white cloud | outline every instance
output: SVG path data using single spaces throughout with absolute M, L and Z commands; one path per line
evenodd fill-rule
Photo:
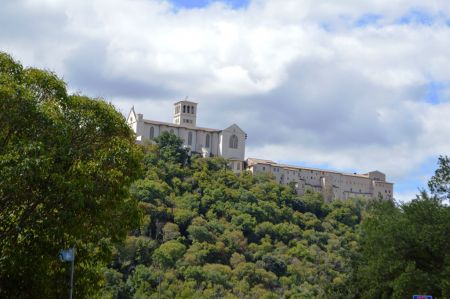
M 449 1 L 389 0 L 364 1 L 254 0 L 246 9 L 234 10 L 219 3 L 202 9 L 176 10 L 169 2 L 160 0 L 137 0 L 133 1 L 107 0 L 79 1 L 29 0 L 7 2 L 0 13 L 0 46 L 26 64 L 54 70 L 67 80 L 71 89 L 83 91 L 93 96 L 105 96 L 125 112 L 133 105 L 148 118 L 171 120 L 172 102 L 187 95 L 200 102 L 200 125 L 223 127 L 234 121 L 249 133 L 249 155 L 278 160 L 307 161 L 343 169 L 369 170 L 378 169 L 386 172 L 390 178 L 400 181 L 430 157 L 450 153 L 450 102 L 432 104 L 424 101 L 430 81 L 450 82 L 449 27 L 450 5 Z M 358 21 L 370 15 L 377 16 L 376 21 L 357 27 Z M 419 19 L 401 24 L 400 20 L 414 11 Z M 421 17 L 434 19 L 431 25 L 421 24 Z M 448 90 L 443 88 L 443 99 L 448 99 Z

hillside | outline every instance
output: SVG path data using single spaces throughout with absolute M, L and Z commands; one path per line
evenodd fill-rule
M 342 298 L 352 294 L 353 290 L 349 286 L 354 278 L 353 263 L 357 258 L 358 244 L 357 227 L 361 219 L 361 213 L 364 202 L 358 200 L 325 204 L 319 194 L 308 193 L 301 197 L 297 196 L 292 188 L 278 185 L 268 176 L 255 176 L 245 173 L 238 177 L 229 170 L 225 160 L 218 158 L 190 158 L 181 147 L 181 140 L 171 134 L 164 134 L 156 140 L 158 145 L 148 145 L 144 161 L 145 175 L 132 186 L 132 195 L 139 200 L 145 219 L 140 228 L 127 238 L 126 244 L 118 249 L 112 267 L 106 272 L 106 283 L 103 295 L 115 298 L 159 298 L 262 298 L 303 297 Z

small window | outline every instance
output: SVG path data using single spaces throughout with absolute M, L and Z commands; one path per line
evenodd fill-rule
M 190 113 L 190 106 L 187 106 L 187 113 Z
M 265 167 L 263 165 L 262 170 L 265 171 Z
M 192 145 L 192 132 L 189 132 L 188 135 L 188 145 Z
M 187 106 L 183 105 L 183 113 L 186 113 L 186 107 Z
M 150 129 L 149 138 L 152 139 L 154 138 L 154 127 L 150 127 Z
M 230 148 L 237 149 L 238 147 L 238 137 L 234 134 L 230 136 L 229 145 Z
M 210 136 L 208 133 L 205 138 L 206 139 L 205 142 L 205 147 L 208 148 L 210 147 Z

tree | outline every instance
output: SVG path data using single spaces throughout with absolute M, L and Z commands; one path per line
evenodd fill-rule
M 73 246 L 77 247 L 76 271 L 84 274 L 75 281 L 75 297 L 83 297 L 95 290 L 100 278 L 99 267 L 110 258 L 110 243 L 122 240 L 130 228 L 137 226 L 139 220 L 136 202 L 128 197 L 129 184 L 140 174 L 141 152 L 134 142 L 134 136 L 121 114 L 105 101 L 67 93 L 65 83 L 53 73 L 32 68 L 25 69 L 5 53 L 0 53 L 0 272 L 0 298 L 40 298 L 59 297 L 67 291 L 66 280 L 67 266 L 58 260 L 57 256 L 60 249 Z
M 175 135 L 165 131 L 160 134 L 159 136 L 154 139 L 155 142 L 158 146 L 160 156 L 163 160 L 168 161 L 179 163 L 183 165 L 187 164 L 189 160 L 188 149 L 183 148 L 183 140 Z
M 396 206 L 393 202 L 376 202 L 363 222 L 362 255 L 362 263 L 359 269 L 359 287 L 364 298 L 406 298 L 413 294 L 424 293 L 432 295 L 438 298 L 447 298 L 450 294 L 450 284 L 448 280 L 450 272 L 450 218 L 450 208 L 434 197 L 429 197 L 424 191 L 416 200 Z
M 153 254 L 153 259 L 157 264 L 157 265 L 163 269 L 166 269 L 174 265 L 176 261 L 182 257 L 186 249 L 184 245 L 177 241 L 172 240 L 162 244 Z
M 450 200 L 450 161 L 449 157 L 445 156 L 440 156 L 438 160 L 438 164 L 439 166 L 434 175 L 428 183 L 428 186 L 432 194 L 437 196 L 442 199 Z

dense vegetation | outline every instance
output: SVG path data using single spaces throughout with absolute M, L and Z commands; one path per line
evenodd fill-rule
M 129 186 L 140 174 L 141 152 L 134 143 L 134 136 L 119 114 L 110 104 L 79 95 L 69 95 L 66 90 L 65 83 L 52 73 L 32 68 L 25 69 L 5 54 L 0 52 L 0 298 L 50 298 L 67 297 L 67 265 L 60 262 L 57 257 L 61 249 L 75 246 L 77 251 L 77 272 L 81 274 L 77 278 L 76 296 L 85 297 L 97 290 L 100 267 L 110 260 L 110 243 L 122 240 L 131 229 L 139 224 L 137 204 L 129 196 Z
M 326 203 L 319 193 L 308 192 L 302 196 L 296 195 L 293 186 L 280 186 L 268 175 L 253 175 L 245 172 L 238 176 L 228 169 L 226 160 L 219 158 L 199 158 L 182 148 L 182 140 L 167 132 L 141 148 L 134 144 L 134 136 L 119 113 L 104 101 L 67 93 L 64 83 L 52 73 L 31 68 L 25 69 L 5 54 L 0 55 L 0 298 L 66 298 L 69 267 L 57 259 L 59 249 L 76 246 L 75 298 L 400 298 L 409 298 L 416 293 L 429 294 L 437 298 L 450 298 L 450 159 L 446 156 L 440 156 L 438 168 L 429 183 L 430 194 L 424 191 L 414 200 L 403 204 L 387 201 L 357 199 Z
M 324 202 L 319 194 L 308 193 L 299 198 L 291 187 L 280 186 L 269 176 L 253 176 L 247 173 L 237 176 L 228 169 L 226 161 L 220 158 L 206 159 L 190 157 L 182 147 L 182 140 L 166 132 L 155 140 L 157 145 L 148 145 L 144 161 L 145 175 L 132 185 L 132 195 L 140 201 L 145 221 L 117 251 L 114 262 L 106 272 L 106 284 L 102 296 L 116 298 L 281 298 L 405 298 L 415 293 L 428 293 L 444 298 L 449 295 L 449 248 L 450 218 L 449 208 L 436 197 L 429 197 L 424 191 L 416 200 L 402 205 L 381 201 L 366 202 L 362 200 Z M 437 190 L 443 188 L 442 171 L 448 168 L 448 161 L 441 157 L 439 170 L 430 182 L 430 189 Z
M 280 186 L 269 176 L 253 176 L 247 173 L 237 176 L 230 171 L 225 160 L 218 158 L 190 158 L 181 146 L 182 140 L 171 134 L 165 133 L 156 139 L 157 145 L 148 146 L 144 161 L 145 175 L 134 183 L 131 189 L 132 195 L 139 200 L 146 220 L 127 240 L 124 246 L 119 247 L 113 264 L 106 274 L 106 285 L 104 292 L 115 298 L 146 298 L 150 297 L 175 298 L 236 298 L 255 297 L 259 298 L 304 297 L 340 298 L 355 293 L 349 286 L 355 278 L 353 262 L 357 260 L 358 238 L 356 227 L 361 219 L 362 201 L 335 202 L 325 205 L 320 195 L 311 193 L 298 197 L 292 188 Z
M 450 240 L 450 208 L 441 202 L 449 195 L 442 192 L 449 180 L 442 175 L 450 169 L 447 157 L 440 157 L 440 166 L 429 184 L 434 195 L 430 196 L 424 191 L 413 201 L 403 204 L 375 200 L 368 202 L 363 200 L 335 201 L 326 204 L 320 195 L 309 192 L 300 198 L 290 186 L 284 187 L 276 184 L 270 176 L 252 176 L 248 172 L 236 177 L 228 168 L 225 160 L 218 158 L 208 159 L 189 157 L 182 147 L 182 140 L 171 134 L 165 133 L 155 140 L 157 144 L 148 146 L 144 161 L 145 175 L 132 185 L 132 194 L 141 204 L 145 221 L 118 249 L 113 263 L 106 273 L 106 283 L 102 296 L 113 298 L 366 298 L 406 298 L 418 293 L 431 294 L 438 298 L 447 298 L 450 294 Z

